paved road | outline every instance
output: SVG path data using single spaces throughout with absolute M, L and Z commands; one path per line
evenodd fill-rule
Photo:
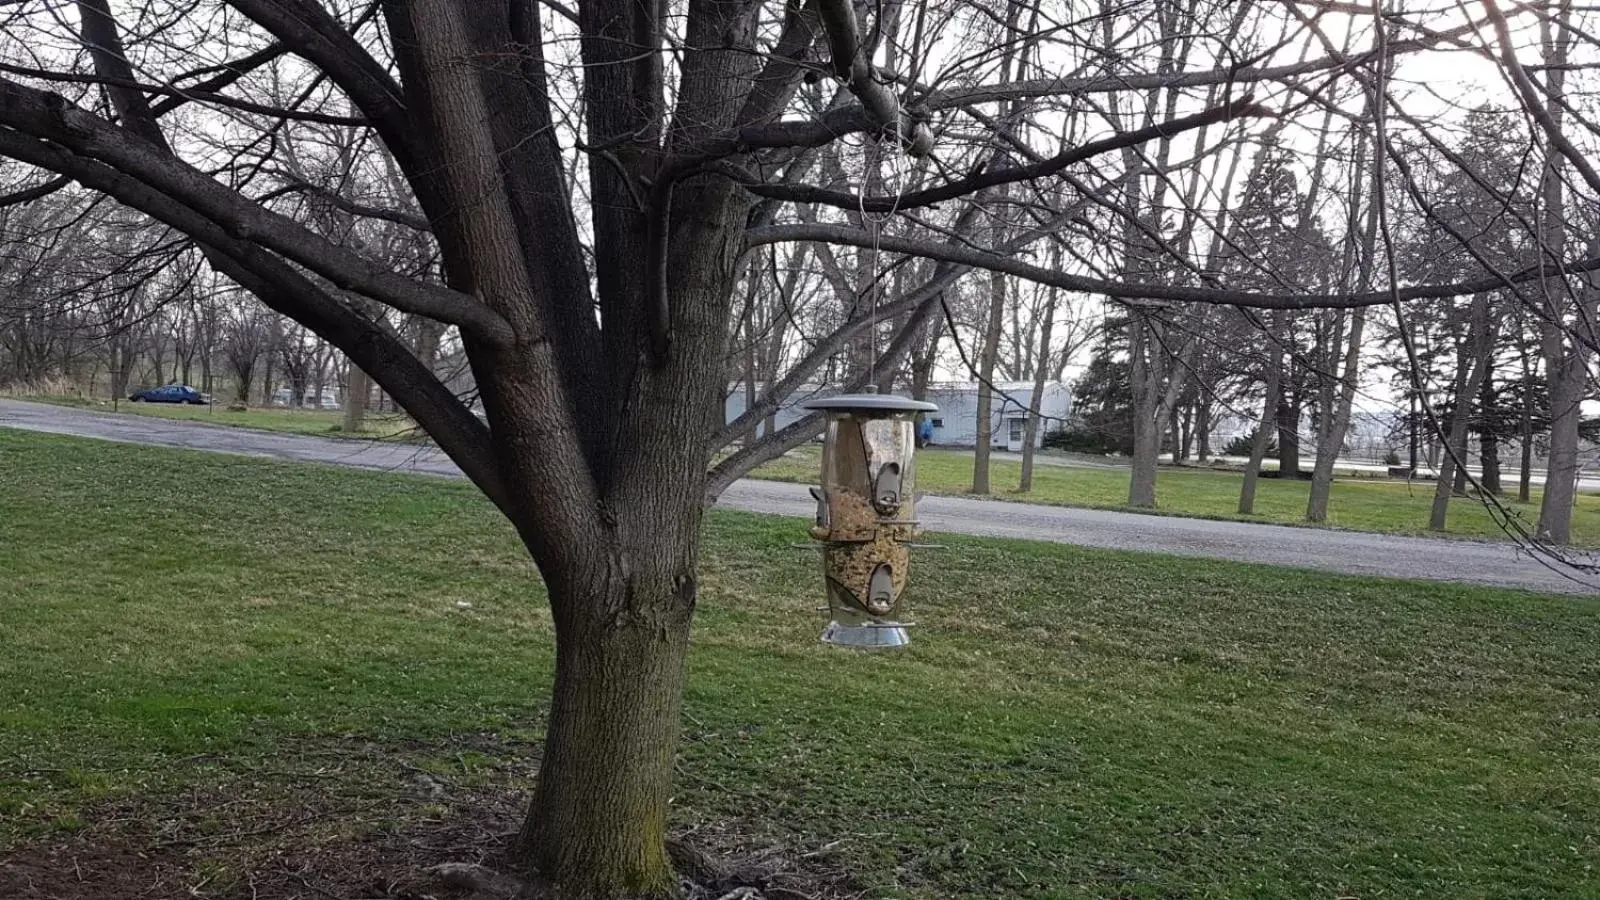
M 1300 567 L 1346 573 L 1452 581 L 1570 593 L 1600 593 L 1600 578 L 1578 583 L 1519 552 L 1510 544 L 1392 536 L 1239 522 L 1229 522 L 950 497 L 928 497 L 918 510 L 925 527 L 931 531 L 1051 541 L 1093 547 L 1145 551 Z M 400 443 L 357 441 L 282 434 L 133 415 L 102 413 L 0 399 L 0 426 L 110 440 L 459 478 L 457 468 L 435 448 Z M 809 517 L 815 509 L 804 485 L 747 480 L 730 487 L 719 503 L 724 506 L 760 512 Z

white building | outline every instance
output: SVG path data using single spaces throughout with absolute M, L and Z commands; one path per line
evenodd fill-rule
M 936 445 L 971 446 L 976 443 L 979 388 L 978 382 L 934 382 L 929 387 L 926 399 L 940 408 L 926 417 L 932 431 L 931 442 Z M 1027 410 L 1034 406 L 1032 382 L 998 382 L 991 406 L 991 432 L 994 447 L 1018 452 L 1022 449 Z M 1045 432 L 1060 426 L 1071 410 L 1071 390 L 1062 382 L 1046 382 L 1039 410 L 1045 417 L 1036 439 L 1041 442 Z M 808 399 L 836 394 L 840 390 L 809 385 L 799 390 L 778 408 L 775 425 L 780 429 L 810 413 L 801 406 Z M 732 422 L 746 409 L 744 386 L 740 383 L 731 385 L 725 401 L 725 421 Z M 764 386 L 757 385 L 758 395 Z
M 1023 448 L 1025 426 L 1030 409 L 1036 409 L 1044 418 L 1036 436 L 1036 444 L 1042 442 L 1046 432 L 1061 426 L 1071 413 L 1071 387 L 1061 382 L 1047 382 L 1036 404 L 1032 382 L 994 382 L 996 392 L 991 401 L 991 432 L 993 446 L 1015 452 Z M 976 382 L 936 382 L 930 386 L 926 399 L 940 408 L 929 416 L 932 427 L 931 443 L 937 445 L 972 446 L 977 442 L 977 413 L 981 385 Z
M 813 397 L 831 396 L 842 391 L 810 385 L 806 385 L 798 389 L 781 403 L 775 415 L 775 428 L 781 429 L 811 413 L 800 405 Z M 725 398 L 725 422 L 731 423 L 744 413 L 746 407 L 746 390 L 743 382 L 738 382 L 731 385 Z M 758 402 L 767 385 L 762 382 L 755 382 L 755 391 Z

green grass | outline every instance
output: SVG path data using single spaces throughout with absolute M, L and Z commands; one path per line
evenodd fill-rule
M 1236 513 L 1242 477 L 1239 473 L 1163 466 L 1157 475 L 1157 513 L 1303 525 L 1310 486 L 1306 481 L 1269 478 L 1259 480 L 1254 515 L 1243 516 Z M 1434 488 L 1434 482 L 1393 482 L 1382 478 L 1336 478 L 1331 491 L 1327 526 L 1384 533 L 1438 534 L 1427 529 Z M 1020 462 L 992 460 L 990 497 L 1046 504 L 1101 508 L 1126 508 L 1129 469 L 1035 465 L 1034 491 L 1019 494 Z M 917 490 L 937 494 L 969 494 L 973 461 L 970 453 L 932 449 L 917 453 Z M 1462 537 L 1502 539 L 1507 535 L 1486 507 L 1476 499 L 1454 498 L 1450 504 L 1446 534 Z M 756 470 L 755 477 L 814 484 L 818 476 L 818 449 L 807 446 Z M 1583 494 L 1574 511 L 1572 530 L 1574 544 L 1600 548 L 1600 496 Z M 1531 503 L 1522 504 L 1509 497 L 1501 501 L 1531 534 L 1538 519 L 1540 491 L 1534 491 Z
M 721 511 L 708 516 L 700 611 L 695 628 L 675 815 L 681 827 L 716 821 L 807 847 L 835 846 L 873 897 L 1544 897 L 1600 895 L 1599 609 L 1593 599 L 1372 579 L 1033 543 L 942 537 L 949 550 L 918 554 L 913 580 L 917 643 L 896 655 L 860 655 L 818 645 L 820 578 L 800 521 Z M 106 804 L 262 779 L 264 770 L 300 766 L 306 746 L 433 740 L 434 765 L 467 769 L 483 763 L 448 750 L 454 735 L 491 733 L 535 740 L 541 732 L 552 661 L 551 631 L 538 580 L 506 523 L 467 485 L 449 482 L 0 431 L 0 847 L 94 828 Z
M 343 432 L 343 413 L 338 411 L 284 408 L 251 408 L 241 411 L 230 411 L 222 404 L 199 406 L 121 401 L 116 406 L 115 412 L 287 433 L 384 439 L 410 436 L 416 426 L 402 413 L 367 413 L 360 432 Z M 113 412 L 111 404 L 102 401 L 90 402 L 78 397 L 46 396 L 29 395 L 19 399 Z

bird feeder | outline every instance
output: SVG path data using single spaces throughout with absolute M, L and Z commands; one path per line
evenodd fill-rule
M 914 493 L 915 414 L 936 411 L 936 405 L 891 395 L 855 394 L 808 401 L 803 406 L 826 413 L 820 487 L 811 489 L 818 505 L 811 536 L 820 542 L 831 619 L 822 636 L 824 643 L 858 648 L 893 648 L 910 643 L 903 618 L 910 545 L 918 537 Z

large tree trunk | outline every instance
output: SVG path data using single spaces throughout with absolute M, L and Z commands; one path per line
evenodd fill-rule
M 1203 465 L 1209 462 L 1211 455 L 1211 446 L 1210 442 L 1212 409 L 1211 401 L 1202 396 L 1197 403 L 1195 432 L 1196 438 L 1196 462 Z
M 1146 414 L 1136 408 L 1133 426 L 1134 448 L 1128 505 L 1137 508 L 1153 508 L 1156 504 L 1156 477 L 1158 469 L 1161 429 L 1158 417 Z
M 517 842 L 522 862 L 533 870 L 559 879 L 563 897 L 676 897 L 679 891 L 666 849 L 667 815 L 677 745 L 694 584 L 691 578 L 675 589 L 670 581 L 646 582 L 615 569 L 592 584 L 573 587 L 571 596 L 551 597 L 554 605 L 569 612 L 558 621 L 556 677 L 544 753 L 533 803 Z
M 1298 392 L 1280 390 L 1279 401 L 1276 411 L 1279 468 L 1278 477 L 1284 479 L 1293 479 L 1300 477 L 1300 450 L 1299 425 L 1303 410 L 1303 400 Z
M 972 485 L 971 491 L 976 494 L 988 494 L 990 490 L 989 468 L 993 423 L 992 417 L 993 391 L 991 387 L 997 362 L 1006 296 L 1005 276 L 995 271 L 990 279 L 990 303 L 985 327 L 979 373 L 979 393 L 976 417 L 976 439 Z
M 1323 415 L 1324 426 L 1319 437 L 1306 516 L 1307 521 L 1319 523 L 1326 521 L 1335 461 L 1347 435 L 1360 375 L 1360 357 L 1366 310 L 1355 310 L 1352 317 L 1340 383 L 1336 388 L 1337 396 L 1331 416 L 1325 408 Z
M 1561 346 L 1564 342 L 1558 333 L 1554 341 L 1554 352 L 1547 353 L 1546 368 L 1548 373 L 1552 417 L 1544 487 L 1537 533 L 1542 540 L 1565 545 L 1570 539 L 1571 513 L 1575 497 L 1579 462 L 1578 453 L 1584 362 L 1581 352 L 1568 350 Z
M 1486 421 L 1480 436 L 1481 487 L 1486 494 L 1498 496 L 1502 493 L 1500 456 L 1499 451 L 1499 437 L 1493 421 Z M 1480 393 L 1482 400 L 1479 408 L 1487 414 L 1494 399 L 1491 378 L 1484 377 Z
M 356 434 L 362 430 L 370 392 L 370 382 L 368 376 L 352 361 L 347 364 L 343 422 L 342 430 L 347 433 Z

